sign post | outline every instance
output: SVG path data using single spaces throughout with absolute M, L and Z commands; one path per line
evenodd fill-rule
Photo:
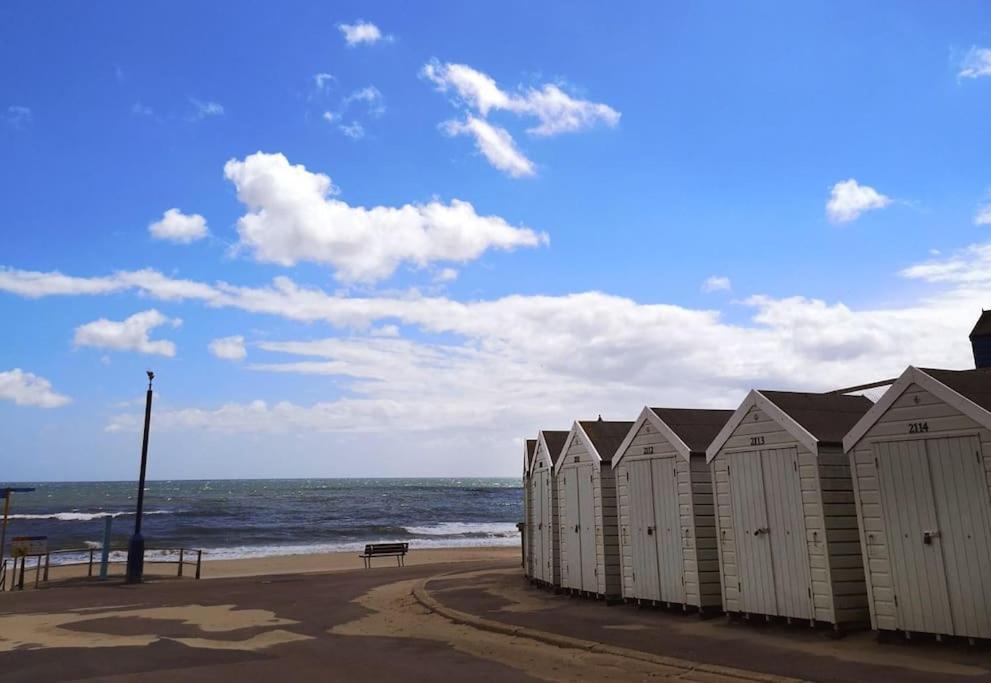
M 2 524 L 0 524 L 0 568 L 4 567 L 4 557 L 8 519 L 12 496 L 13 493 L 19 493 L 34 492 L 35 488 L 25 487 L 7 487 L 0 490 L 0 497 L 4 500 Z M 16 575 L 16 560 L 13 568 Z M 13 586 L 13 574 L 11 580 L 11 586 Z M 0 589 L 2 589 L 2 584 L 0 584 Z
M 108 574 L 108 570 L 111 536 L 111 529 L 113 516 L 108 514 L 104 517 L 105 525 L 101 551 L 100 580 L 105 580 Z
M 148 384 L 141 459 L 135 525 L 135 529 L 128 546 L 126 583 L 141 583 L 143 576 L 144 540 L 141 531 L 144 492 L 146 475 L 147 455 L 153 392 L 152 391 L 153 371 L 147 371 Z

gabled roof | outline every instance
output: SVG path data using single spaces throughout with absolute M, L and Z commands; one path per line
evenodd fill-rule
M 561 454 L 563 446 L 569 434 L 569 431 L 557 430 L 541 430 L 538 434 L 538 442 L 543 444 L 544 449 L 548 454 L 551 461 L 551 469 L 556 464 Z M 536 453 L 537 449 L 535 448 L 531 465 L 531 471 L 536 461 Z
M 968 337 L 973 340 L 976 337 L 991 336 L 991 310 L 983 311 L 975 326 Z
M 536 447 L 537 439 L 526 439 L 524 445 L 524 476 L 529 475 L 533 457 Z
M 909 366 L 892 386 L 849 432 L 843 440 L 844 451 L 851 451 L 881 417 L 912 384 L 916 384 L 986 428 L 991 429 L 991 368 L 964 370 L 950 370 L 919 368 Z
M 706 450 L 707 461 L 711 461 L 743 420 L 751 408 L 756 407 L 765 412 L 809 451 L 815 453 L 820 445 L 841 445 L 845 435 L 872 406 L 872 402 L 865 397 L 836 394 L 752 390 Z
M 616 467 L 645 422 L 650 422 L 686 461 L 692 455 L 704 455 L 706 448 L 734 413 L 732 410 L 684 409 L 645 407 L 617 449 L 612 460 L 612 467 Z
M 568 435 L 566 440 L 561 449 L 560 454 L 566 453 L 574 439 L 578 438 L 582 440 L 589 452 L 601 462 L 609 464 L 619 445 L 625 437 L 633 423 L 632 421 L 604 421 L 600 420 L 576 421 Z M 559 471 L 564 461 L 562 456 L 555 464 L 555 473 Z

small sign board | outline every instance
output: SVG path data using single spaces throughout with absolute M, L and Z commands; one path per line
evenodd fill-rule
M 19 536 L 11 538 L 11 549 L 13 557 L 35 556 L 48 554 L 48 536 Z

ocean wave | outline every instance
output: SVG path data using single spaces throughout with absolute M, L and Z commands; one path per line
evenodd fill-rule
M 263 557 L 320 554 L 335 552 L 360 552 L 365 548 L 366 542 L 344 542 L 336 543 L 258 546 L 216 547 L 203 549 L 203 560 L 258 558 Z M 386 542 L 408 542 L 412 553 L 418 549 L 428 549 L 517 546 L 519 542 L 518 533 L 516 538 L 506 537 L 448 539 L 375 539 L 375 543 Z
M 36 514 L 15 514 L 9 515 L 8 519 L 13 520 L 46 520 L 69 521 L 90 521 L 98 519 L 102 519 L 109 516 L 115 518 L 126 516 L 134 516 L 134 511 L 105 512 L 87 513 L 75 512 L 42 513 Z M 157 515 L 174 514 L 176 511 L 162 510 L 145 511 L 143 515 Z
M 472 537 L 476 538 L 481 537 L 511 538 L 518 539 L 519 533 L 514 523 L 479 523 L 457 522 L 445 522 L 421 526 L 409 526 L 403 527 L 407 533 L 416 536 Z

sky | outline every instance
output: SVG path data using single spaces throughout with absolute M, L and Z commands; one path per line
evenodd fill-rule
M 156 372 L 148 477 L 519 476 L 523 438 L 582 419 L 635 419 L 642 406 L 735 408 L 750 388 L 823 391 L 896 376 L 908 365 L 972 368 L 967 333 L 991 297 L 991 6 L 984 2 L 419 3 L 415 12 L 405 3 L 12 3 L 0 5 L 0 321 L 0 480 L 127 480 L 137 475 L 147 369 Z

